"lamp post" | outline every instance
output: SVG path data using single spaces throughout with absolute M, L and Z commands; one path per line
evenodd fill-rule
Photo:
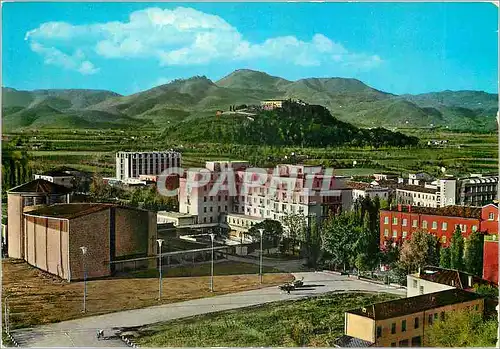
M 161 301 L 162 291 L 162 243 L 165 241 L 162 239 L 158 239 L 156 240 L 159 246 L 159 295 L 158 300 Z
M 9 328 L 9 319 L 10 321 L 9 314 L 8 299 L 10 296 L 9 294 L 7 297 L 6 295 L 4 302 L 5 300 L 5 308 L 4 312 L 5 324 L 4 328 L 6 333 L 8 334 L 10 329 Z
M 84 291 L 83 304 L 83 308 L 82 312 L 85 313 L 86 311 L 86 305 L 87 285 L 87 273 L 86 262 L 85 257 L 88 250 L 86 246 L 85 246 L 80 247 L 80 248 L 82 252 L 83 267 L 84 277 Z
M 214 241 L 215 235 L 214 233 L 210 233 L 209 235 L 211 239 L 211 269 L 210 288 L 210 292 L 213 292 L 214 290 L 213 278 L 214 276 Z
M 263 273 L 262 272 L 263 251 L 263 235 L 264 229 L 260 228 L 258 230 L 260 234 L 260 259 L 259 278 L 259 283 L 262 284 Z

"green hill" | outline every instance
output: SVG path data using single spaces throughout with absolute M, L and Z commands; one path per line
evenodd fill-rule
M 308 146 L 330 146 L 350 144 L 359 146 L 363 145 L 380 146 L 388 145 L 397 146 L 410 146 L 418 143 L 418 139 L 393 132 L 380 128 L 362 129 L 336 119 L 326 108 L 316 105 L 302 105 L 290 102 L 284 102 L 282 108 L 269 111 L 262 111 L 251 117 L 238 114 L 229 116 L 209 117 L 197 120 L 185 121 L 168 127 L 161 137 L 186 141 L 201 142 L 223 142 L 249 144 L 260 144 L 289 146 L 293 145 Z
M 309 78 L 291 81 L 254 70 L 239 69 L 214 83 L 204 76 L 175 80 L 170 83 L 127 96 L 121 96 L 113 92 L 98 90 L 48 90 L 20 91 L 9 88 L 3 88 L 2 110 L 4 118 L 4 127 L 11 128 L 35 127 L 43 119 L 43 125 L 54 127 L 85 127 L 79 125 L 101 124 L 116 128 L 127 127 L 164 128 L 186 121 L 198 120 L 215 115 L 216 110 L 226 110 L 235 105 L 259 105 L 264 99 L 300 99 L 308 103 L 325 106 L 336 119 L 362 127 L 420 127 L 439 126 L 459 130 L 496 130 L 495 118 L 498 107 L 498 95 L 477 91 L 447 91 L 417 95 L 394 95 L 373 88 L 356 79 L 342 78 Z

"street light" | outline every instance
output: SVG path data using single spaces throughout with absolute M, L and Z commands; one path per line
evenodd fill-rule
M 162 239 L 158 239 L 156 240 L 159 246 L 159 295 L 158 299 L 159 301 L 161 300 L 162 290 L 162 243 L 165 241 Z
M 259 277 L 259 281 L 261 285 L 263 276 L 262 271 L 262 266 L 263 248 L 263 235 L 264 229 L 260 228 L 258 230 L 260 234 L 260 262 Z
M 8 334 L 9 332 L 9 312 L 8 303 L 8 299 L 10 296 L 9 294 L 7 297 L 6 295 L 4 302 L 5 300 L 5 309 L 4 314 L 5 322 L 5 326 L 4 328 L 6 333 Z
M 88 248 L 85 246 L 80 247 L 80 248 L 82 252 L 83 267 L 84 273 L 84 288 L 83 307 L 83 313 L 87 312 L 86 311 L 86 305 L 87 285 L 87 273 L 86 262 L 85 258 Z
M 214 241 L 215 235 L 214 233 L 210 233 L 209 235 L 211 239 L 211 245 L 212 243 L 211 252 L 211 269 L 210 288 L 210 292 L 213 292 L 214 290 L 213 284 L 214 270 Z

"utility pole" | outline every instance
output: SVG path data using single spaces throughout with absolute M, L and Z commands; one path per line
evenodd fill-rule
M 158 300 L 161 301 L 162 291 L 162 243 L 165 241 L 162 239 L 158 239 L 156 240 L 159 246 L 159 293 Z
M 262 284 L 263 274 L 262 270 L 263 256 L 263 235 L 264 229 L 260 228 L 259 230 L 258 228 L 260 235 L 260 259 L 259 278 L 259 283 Z
M 85 313 L 86 313 L 86 306 L 87 286 L 87 274 L 86 261 L 85 259 L 87 251 L 87 247 L 85 246 L 80 247 L 80 248 L 82 252 L 83 269 L 84 275 L 84 291 L 83 304 L 83 308 L 82 312 Z
M 210 292 L 214 292 L 214 285 L 213 281 L 214 275 L 214 241 L 215 235 L 214 233 L 210 233 L 209 235 L 211 239 L 211 269 L 210 288 Z

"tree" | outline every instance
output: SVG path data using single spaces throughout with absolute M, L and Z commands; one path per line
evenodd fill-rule
M 310 227 L 308 252 L 307 255 L 307 263 L 308 267 L 315 268 L 321 256 L 321 235 L 320 230 L 318 226 L 314 220 Z
M 492 347 L 496 346 L 498 327 L 496 319 L 483 320 L 480 314 L 473 312 L 469 312 L 461 310 L 457 311 L 447 312 L 445 320 L 439 320 L 426 329 L 424 343 L 425 347 Z
M 303 236 L 305 229 L 306 225 L 305 216 L 302 214 L 289 214 L 284 217 L 282 221 L 285 228 L 292 243 L 291 246 L 293 255 L 295 252 L 296 240 L 304 241 Z
M 283 236 L 283 227 L 279 221 L 269 219 L 265 219 L 265 220 L 251 227 L 248 232 L 253 238 L 260 240 L 260 234 L 259 229 L 264 229 L 263 234 L 263 243 L 269 251 L 269 247 L 277 247 L 279 243 Z
M 436 248 L 437 244 L 437 240 L 435 236 L 424 231 L 420 230 L 414 232 L 409 240 L 404 241 L 401 249 L 400 260 L 401 265 L 409 272 L 412 272 L 426 265 L 437 265 L 437 252 Z
M 396 242 L 391 239 L 392 240 L 386 240 L 387 244 L 384 245 L 381 250 L 381 262 L 387 265 L 392 268 L 396 265 L 399 260 L 400 254 L 400 246 L 396 244 Z
M 344 272 L 356 256 L 355 251 L 355 246 L 362 229 L 356 221 L 356 217 L 351 213 L 342 212 L 339 216 L 330 216 L 323 225 L 322 234 L 322 243 L 323 249 L 329 253 L 332 257 L 331 261 L 336 267 L 339 265 L 343 265 Z
M 486 297 L 498 297 L 498 295 L 499 291 L 497 287 L 492 287 L 494 286 L 484 284 L 482 285 L 476 285 L 478 284 L 474 285 L 474 291 L 479 294 Z
M 482 276 L 483 266 L 483 251 L 484 235 L 476 231 L 471 234 L 467 240 L 464 259 L 465 259 L 465 268 L 467 272 L 477 276 Z
M 450 265 L 452 269 L 460 270 L 464 270 L 464 263 L 463 259 L 464 255 L 464 239 L 462 235 L 460 227 L 457 224 L 457 226 L 451 240 L 451 244 L 450 246 L 451 252 L 450 261 Z
M 439 266 L 442 268 L 450 268 L 451 266 L 451 251 L 449 247 L 448 248 L 442 247 L 440 250 L 440 259 Z

